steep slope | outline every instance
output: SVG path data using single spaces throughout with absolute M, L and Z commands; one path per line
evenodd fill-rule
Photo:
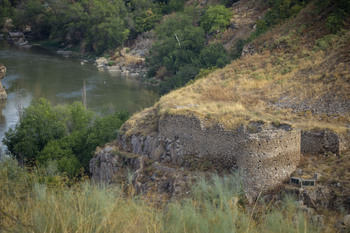
M 246 56 L 232 63 L 226 67 L 198 80 L 193 84 L 172 92 L 162 98 L 153 108 L 142 111 L 125 124 L 126 134 L 147 134 L 157 127 L 147 120 L 148 128 L 142 121 L 153 115 L 157 117 L 168 114 L 175 115 L 193 115 L 209 123 L 221 123 L 227 128 L 234 128 L 241 123 L 261 120 L 265 122 L 285 122 L 300 128 L 307 129 L 319 127 L 333 129 L 337 131 L 346 131 L 349 123 L 350 98 L 350 43 L 350 29 L 345 29 L 336 34 L 328 34 L 324 28 L 321 21 L 312 21 L 318 15 L 311 15 L 315 10 L 315 5 L 311 4 L 296 17 L 266 33 L 251 44 L 255 54 Z
M 278 187 L 295 169 L 299 163 L 300 154 L 313 153 L 313 154 L 330 152 L 338 154 L 348 149 L 350 138 L 350 35 L 349 24 L 345 22 L 345 28 L 332 35 L 325 25 L 330 12 L 327 8 L 321 11 L 314 1 L 301 11 L 298 15 L 275 27 L 245 46 L 244 56 L 224 68 L 214 72 L 164 96 L 154 106 L 134 115 L 122 128 L 123 134 L 117 143 L 122 150 L 134 153 L 152 161 L 175 165 L 189 170 L 194 163 L 210 163 L 218 169 L 242 169 L 247 197 L 255 199 L 260 193 Z

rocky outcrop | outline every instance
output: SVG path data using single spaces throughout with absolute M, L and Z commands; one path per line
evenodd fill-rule
M 145 58 L 149 53 L 151 47 L 155 40 L 152 32 L 145 32 L 137 38 L 134 42 L 133 46 L 130 48 L 125 47 L 119 51 L 117 55 L 111 60 L 103 57 L 96 59 L 95 64 L 100 71 L 109 71 L 110 73 L 119 75 L 123 77 L 134 79 L 141 79 L 145 78 L 148 71 L 147 67 L 145 65 Z
M 287 125 L 283 125 L 276 127 L 270 125 L 266 125 L 261 122 L 254 122 L 247 126 L 242 126 L 235 130 L 225 130 L 222 126 L 218 125 L 210 127 L 206 127 L 204 122 L 195 117 L 183 116 L 164 116 L 158 122 L 158 131 L 156 135 L 142 136 L 134 135 L 129 138 L 122 136 L 119 141 L 123 150 L 137 154 L 149 159 L 165 163 L 170 163 L 180 166 L 185 166 L 184 162 L 188 156 L 195 156 L 203 161 L 210 161 L 214 166 L 232 169 L 239 169 L 243 171 L 243 179 L 247 197 L 251 199 L 257 197 L 260 193 L 276 187 L 282 183 L 296 168 L 300 159 L 300 131 L 294 130 Z
M 243 47 L 242 54 L 241 54 L 242 56 L 253 55 L 255 54 L 255 49 L 254 44 L 250 43 L 252 44 L 248 44 Z
M 2 87 L 1 79 L 3 79 L 5 77 L 6 73 L 6 67 L 4 65 L 0 64 L 0 100 L 7 99 L 7 93 L 3 86 Z
M 141 156 L 131 155 L 127 153 L 123 153 L 119 151 L 116 147 L 112 146 L 107 146 L 102 149 L 101 148 L 97 148 L 94 158 L 90 162 L 89 167 L 92 174 L 92 178 L 94 181 L 110 183 L 112 182 L 115 174 L 117 172 L 121 169 L 127 167 L 137 172 L 141 172 L 144 166 L 143 163 L 143 159 Z
M 32 46 L 26 38 L 26 37 L 23 32 L 18 31 L 16 32 L 9 32 L 8 35 L 8 40 L 9 42 L 21 47 L 26 48 L 31 48 Z

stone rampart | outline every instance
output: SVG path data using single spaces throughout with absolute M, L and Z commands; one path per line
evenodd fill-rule
M 124 150 L 141 155 L 150 159 L 162 162 L 171 162 L 180 166 L 186 156 L 196 156 L 204 160 L 208 160 L 215 164 L 228 168 L 237 168 L 243 171 L 243 179 L 247 195 L 253 198 L 258 196 L 259 192 L 268 190 L 277 186 L 291 174 L 296 168 L 300 159 L 300 130 L 293 130 L 287 126 L 275 127 L 271 125 L 265 125 L 262 123 L 253 123 L 247 126 L 242 126 L 234 130 L 225 130 L 223 126 L 217 125 L 210 127 L 206 127 L 204 123 L 196 117 L 180 116 L 163 116 L 158 123 L 158 134 L 148 137 L 133 135 L 130 139 L 123 137 L 119 140 Z

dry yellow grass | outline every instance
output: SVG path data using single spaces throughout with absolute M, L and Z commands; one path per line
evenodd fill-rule
M 217 70 L 204 78 L 197 80 L 192 84 L 163 96 L 154 108 L 146 110 L 135 116 L 127 123 L 132 132 L 150 132 L 156 129 L 156 121 L 152 117 L 158 117 L 165 114 L 194 115 L 209 124 L 221 123 L 228 129 L 235 128 L 239 125 L 250 121 L 261 120 L 268 123 L 272 122 L 287 123 L 302 129 L 321 128 L 327 128 L 340 132 L 347 131 L 346 125 L 350 123 L 350 29 L 344 29 L 336 35 L 328 35 L 323 23 L 312 19 L 316 16 L 310 16 L 310 12 L 315 11 L 315 6 L 311 4 L 296 17 L 266 33 L 256 40 L 254 42 L 257 53 L 243 57 L 222 69 Z M 144 124 L 139 122 L 148 122 L 144 119 L 152 119 L 152 124 Z M 340 103 L 346 108 L 333 109 Z M 314 33 L 313 28 L 318 31 Z M 304 24 L 309 24 L 307 28 Z M 131 125 L 135 125 L 136 129 Z
M 127 65 L 131 65 L 142 64 L 146 61 L 144 60 L 146 59 L 138 57 L 127 54 L 125 54 L 124 57 L 124 63 Z

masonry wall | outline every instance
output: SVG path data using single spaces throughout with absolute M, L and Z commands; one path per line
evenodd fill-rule
M 296 130 L 291 130 L 290 127 L 283 127 L 279 128 L 268 125 L 259 124 L 247 126 L 242 126 L 235 130 L 225 130 L 222 126 L 218 125 L 211 127 L 205 127 L 205 124 L 195 117 L 179 116 L 165 116 L 159 120 L 157 136 L 149 136 L 145 137 L 134 135 L 129 139 L 123 137 L 120 139 L 123 149 L 143 156 L 155 160 L 169 162 L 180 165 L 186 156 L 196 156 L 205 160 L 209 160 L 213 163 L 228 168 L 238 168 L 242 170 L 244 183 L 247 196 L 255 197 L 262 191 L 266 191 L 277 186 L 293 172 L 298 164 L 300 159 L 300 131 Z

